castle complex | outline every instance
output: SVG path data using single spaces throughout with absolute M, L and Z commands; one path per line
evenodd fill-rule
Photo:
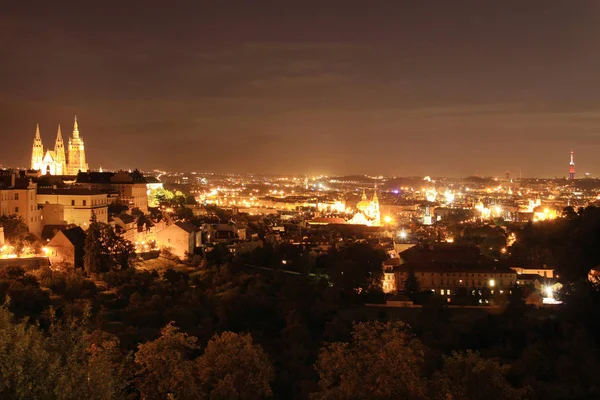
M 88 170 L 88 165 L 86 162 L 83 139 L 79 135 L 77 117 L 75 116 L 72 136 L 68 142 L 68 152 L 65 151 L 65 146 L 62 137 L 61 129 L 59 124 L 54 150 L 49 149 L 44 152 L 42 141 L 38 124 L 36 128 L 36 134 L 34 140 L 32 154 L 31 169 L 40 171 L 44 174 L 57 175 L 75 175 L 80 171 L 84 172 Z

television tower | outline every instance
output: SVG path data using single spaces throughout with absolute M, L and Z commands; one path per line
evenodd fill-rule
M 571 150 L 570 154 L 569 173 L 569 180 L 574 180 L 575 178 L 575 172 L 574 153 L 572 149 Z

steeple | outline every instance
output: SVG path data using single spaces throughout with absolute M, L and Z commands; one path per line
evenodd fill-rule
M 74 120 L 73 137 L 74 138 L 79 138 L 79 133 L 78 126 L 77 117 L 75 114 Z
M 57 135 L 55 143 L 54 153 L 55 169 L 55 173 L 58 175 L 66 174 L 66 159 L 65 148 L 62 136 L 60 124 L 58 126 Z
M 88 171 L 88 166 L 86 162 L 84 144 L 83 139 L 79 135 L 79 133 L 77 117 L 75 115 L 74 120 L 73 134 L 71 138 L 69 138 L 68 147 L 68 162 L 66 170 L 66 174 L 76 174 L 80 171 Z
M 39 124 L 36 124 L 36 132 L 33 144 L 32 153 L 31 165 L 31 169 L 38 170 L 42 169 L 42 165 L 44 154 L 42 141 L 40 133 Z
M 364 187 L 363 190 L 361 201 L 367 201 L 367 198 L 366 193 Z

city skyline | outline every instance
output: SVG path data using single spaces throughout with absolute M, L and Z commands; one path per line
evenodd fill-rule
M 74 114 L 79 115 L 90 167 L 158 169 L 197 171 L 347 175 L 354 174 L 410 176 L 421 175 L 462 177 L 472 175 L 502 176 L 507 169 L 515 176 L 568 177 L 569 150 L 574 149 L 577 177 L 600 175 L 597 161 L 600 100 L 597 74 L 600 58 L 594 48 L 600 33 L 597 17 L 600 4 L 590 1 L 564 3 L 539 1 L 486 4 L 471 1 L 398 4 L 386 0 L 366 9 L 362 2 L 285 4 L 200 4 L 169 10 L 120 5 L 118 14 L 108 4 L 96 9 L 68 1 L 52 5 L 41 3 L 35 8 L 12 3 L 0 18 L 2 52 L 0 110 L 1 165 L 28 166 L 32 139 L 38 122 L 44 136 L 56 131 L 58 122 L 67 127 Z

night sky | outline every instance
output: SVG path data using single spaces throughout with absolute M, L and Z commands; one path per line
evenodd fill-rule
M 64 138 L 71 134 L 73 113 L 78 116 L 90 167 L 161 169 L 220 172 L 361 174 L 454 176 L 503 175 L 506 170 L 525 176 L 564 176 L 568 173 L 569 149 L 575 148 L 578 175 L 600 173 L 600 1 L 507 1 L 422 1 L 328 1 L 162 1 L 78 2 L 74 1 L 5 1 L 0 12 L 0 164 L 14 166 L 29 166 L 35 124 L 39 122 L 45 147 L 54 145 L 57 124 L 61 124 Z

